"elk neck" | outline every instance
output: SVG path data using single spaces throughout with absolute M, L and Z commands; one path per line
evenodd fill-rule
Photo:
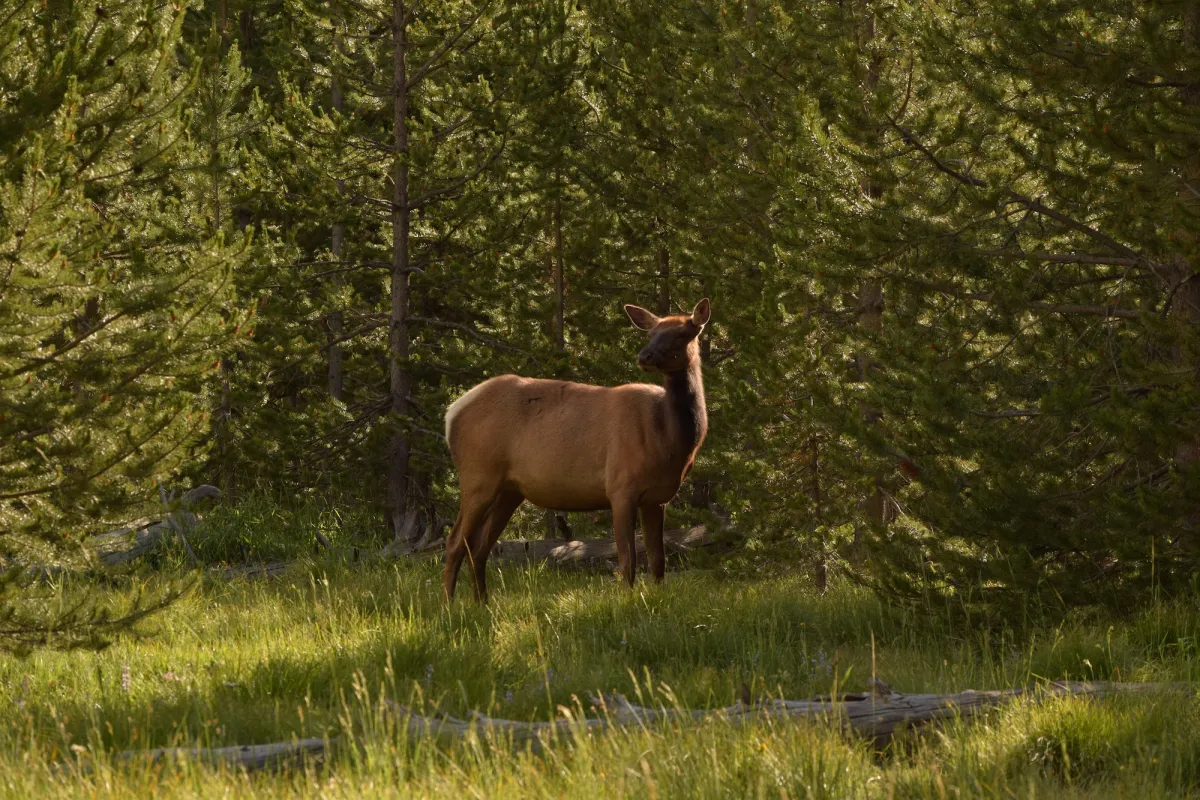
M 697 352 L 689 361 L 688 368 L 666 374 L 665 383 L 665 398 L 668 435 L 677 446 L 686 462 L 690 464 L 692 458 L 700 446 L 707 432 L 707 417 L 700 359 Z

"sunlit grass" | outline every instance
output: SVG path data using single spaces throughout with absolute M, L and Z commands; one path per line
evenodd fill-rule
M 24 661 L 0 656 L 0 790 L 7 794 L 178 795 L 245 793 L 296 795 L 693 797 L 1166 796 L 1200 790 L 1200 707 L 1194 693 L 1086 702 L 1067 699 L 1038 707 L 1016 704 L 972 724 L 951 724 L 882 753 L 819 724 L 773 722 L 739 729 L 719 721 L 626 731 L 553 744 L 540 756 L 485 742 L 409 742 L 383 699 L 463 715 L 474 709 L 513 719 L 547 719 L 559 705 L 587 711 L 591 694 L 614 691 L 687 707 L 727 706 L 748 686 L 754 694 L 803 698 L 838 687 L 861 689 L 873 669 L 899 692 L 1002 688 L 1053 678 L 1192 681 L 1200 678 L 1200 615 L 1194 598 L 1174 601 L 1121 620 L 1082 614 L 1053 625 L 1020 630 L 933 609 L 892 608 L 851 584 L 818 595 L 803 576 L 735 580 L 718 572 L 675 572 L 662 587 L 641 583 L 631 592 L 607 576 L 561 573 L 538 567 L 494 571 L 492 605 L 484 610 L 463 599 L 442 607 L 438 563 L 348 565 L 303 562 L 271 581 L 209 581 L 143 628 L 144 638 L 124 638 L 102 653 L 37 653 Z M 218 746 L 283 740 L 295 737 L 327 737 L 338 741 L 325 764 L 252 776 L 201 765 L 117 761 L 116 752 L 174 745 Z

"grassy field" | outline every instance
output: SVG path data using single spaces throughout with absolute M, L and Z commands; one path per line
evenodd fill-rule
M 438 563 L 378 563 L 353 569 L 320 561 L 296 564 L 286 576 L 268 581 L 207 581 L 167 611 L 101 653 L 38 653 L 24 660 L 0 656 L 0 792 L 7 796 L 130 796 L 165 795 L 563 797 L 1175 797 L 1200 792 L 1200 703 L 1195 694 L 1012 705 L 973 725 L 955 723 L 877 752 L 820 724 L 778 722 L 738 728 L 717 721 L 624 731 L 553 744 L 541 756 L 475 740 L 454 743 L 407 740 L 381 698 L 459 714 L 475 709 L 511 719 L 548 719 L 558 705 L 577 706 L 598 690 L 643 696 L 644 702 L 704 707 L 730 704 L 748 683 L 756 694 L 802 699 L 838 686 L 860 690 L 872 671 L 903 692 L 1004 688 L 1050 678 L 1144 681 L 1200 679 L 1200 606 L 1195 598 L 1176 599 L 1120 620 L 1081 613 L 1052 626 L 981 624 L 937 608 L 898 610 L 847 584 L 818 596 L 803 576 L 738 577 L 702 571 L 671 573 L 665 585 L 624 589 L 608 576 L 556 573 L 540 567 L 493 571 L 491 607 L 483 610 L 464 600 L 441 607 Z M 117 751 L 173 745 L 221 746 L 314 736 L 339 737 L 338 746 L 323 764 L 252 775 L 213 767 L 118 760 Z M 105 589 L 115 600 L 135 590 L 131 586 Z

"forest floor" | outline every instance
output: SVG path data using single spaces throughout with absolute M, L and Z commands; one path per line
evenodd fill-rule
M 677 571 L 660 587 L 640 581 L 632 592 L 607 575 L 556 572 L 540 566 L 491 570 L 492 605 L 475 607 L 467 583 L 448 610 L 440 602 L 440 564 L 430 559 L 349 566 L 321 560 L 296 563 L 281 577 L 258 581 L 206 579 L 174 605 L 100 653 L 36 653 L 24 659 L 0 656 L 0 795 L 23 797 L 263 796 L 660 797 L 1174 797 L 1200 792 L 1200 699 L 1193 693 L 1010 704 L 973 723 L 951 722 L 930 733 L 906 736 L 881 752 L 820 722 L 767 722 L 738 728 L 718 720 L 631 728 L 550 745 L 540 754 L 475 741 L 410 741 L 387 700 L 463 716 L 474 710 L 515 720 L 550 719 L 560 704 L 593 714 L 587 699 L 598 692 L 619 692 L 648 704 L 702 708 L 728 705 L 745 693 L 801 700 L 837 689 L 862 690 L 873 671 L 899 692 L 937 692 L 1014 687 L 1060 678 L 1132 681 L 1200 680 L 1200 600 L 1186 597 L 1115 619 L 1096 612 L 1073 614 L 1055 624 L 984 624 L 932 608 L 896 608 L 847 583 L 819 595 L 804 575 L 733 576 L 717 571 Z M 121 759 L 118 752 L 179 745 L 214 747 L 309 737 L 338 739 L 325 760 L 259 774 L 186 762 Z M 115 601 L 155 587 L 149 584 L 62 588 L 64 600 L 78 591 L 105 592 Z

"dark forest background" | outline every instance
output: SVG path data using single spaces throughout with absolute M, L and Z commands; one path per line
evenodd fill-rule
M 448 402 L 485 377 L 507 372 L 609 384 L 640 380 L 634 356 L 642 340 L 620 312 L 623 302 L 671 313 L 712 297 L 714 318 L 702 342 L 711 432 L 668 523 L 721 522 L 798 569 L 845 569 L 896 597 L 950 592 L 972 603 L 1127 604 L 1193 583 L 1200 542 L 1200 260 L 1200 3 L 1091 0 L 718 2 L 269 0 L 196 2 L 5 0 L 0 5 L 0 558 L 20 564 L 68 559 L 80 538 L 136 517 L 160 501 L 159 486 L 218 485 L 227 504 L 249 496 L 370 511 L 379 541 L 416 539 L 456 512 L 456 489 L 440 421 Z M 548 529 L 541 512 L 527 508 L 516 525 L 533 536 Z M 603 522 L 572 514 L 577 532 Z

